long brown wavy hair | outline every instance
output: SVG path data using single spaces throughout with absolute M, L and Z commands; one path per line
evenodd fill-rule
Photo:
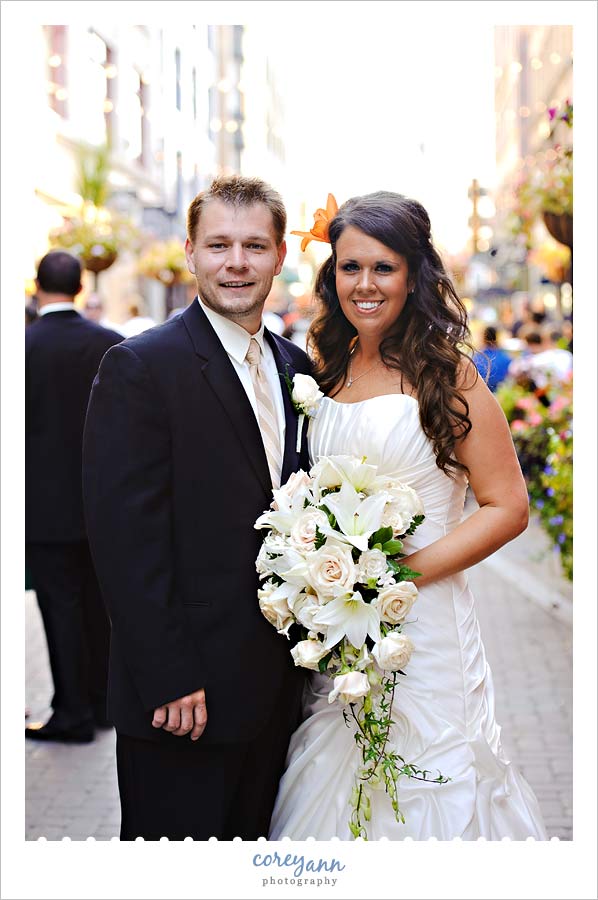
M 387 367 L 394 368 L 415 389 L 422 428 L 432 443 L 438 467 L 447 475 L 468 469 L 455 458 L 455 444 L 472 430 L 468 403 L 459 388 L 458 376 L 461 363 L 468 357 L 462 348 L 471 348 L 466 309 L 457 294 L 432 242 L 429 216 L 421 204 L 396 193 L 381 191 L 347 200 L 329 224 L 332 253 L 319 270 L 314 291 L 321 307 L 308 332 L 308 345 L 315 364 L 315 375 L 324 393 L 334 397 L 344 383 L 349 357 L 357 332 L 342 312 L 336 289 L 336 244 L 345 227 L 353 226 L 406 258 L 413 288 L 400 315 L 380 345 L 381 358 Z

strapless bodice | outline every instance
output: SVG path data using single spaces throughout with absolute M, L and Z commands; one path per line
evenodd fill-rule
M 439 532 L 451 530 L 460 521 L 463 511 L 467 479 L 462 474 L 452 477 L 438 469 L 432 444 L 421 428 L 418 400 L 406 394 L 386 394 L 355 403 L 339 403 L 330 398 L 323 398 L 316 417 L 310 422 L 309 437 L 310 454 L 312 462 L 325 455 L 343 454 L 367 457 L 367 462 L 378 466 L 380 474 L 390 475 L 406 483 L 416 491 L 422 500 L 426 517 L 426 531 L 434 525 Z

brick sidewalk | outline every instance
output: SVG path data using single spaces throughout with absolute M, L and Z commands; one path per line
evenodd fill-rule
M 470 582 L 474 593 L 487 654 L 494 675 L 497 718 L 502 727 L 503 743 L 508 756 L 519 767 L 537 795 L 550 836 L 572 840 L 572 628 L 560 615 L 535 603 L 517 588 L 517 554 L 521 552 L 521 543 L 512 542 L 510 580 L 497 576 L 496 563 L 485 562 L 470 570 Z M 95 742 L 87 745 L 40 744 L 26 741 L 26 840 L 34 840 L 41 836 L 54 841 L 66 836 L 81 841 L 90 836 L 105 840 L 118 835 L 120 817 L 115 764 L 115 736 L 112 730 L 98 732 Z M 34 592 L 26 592 L 26 696 L 32 719 L 47 720 L 51 688 L 46 646 Z

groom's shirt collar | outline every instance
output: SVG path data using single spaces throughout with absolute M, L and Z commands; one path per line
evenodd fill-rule
M 64 311 L 78 311 L 75 306 L 74 302 L 56 302 L 46 304 L 38 310 L 38 315 L 43 316 L 49 313 Z
M 255 335 L 251 335 L 241 326 L 209 308 L 198 295 L 198 302 L 216 333 L 228 355 L 241 365 L 244 363 L 252 336 L 257 340 L 263 355 L 265 352 L 264 326 L 263 321 L 259 330 Z

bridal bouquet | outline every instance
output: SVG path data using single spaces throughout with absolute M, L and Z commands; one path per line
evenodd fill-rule
M 354 837 L 368 837 L 365 823 L 371 819 L 370 789 L 385 787 L 398 821 L 405 822 L 398 803 L 397 781 L 402 776 L 444 783 L 445 777 L 429 778 L 429 772 L 409 763 L 388 746 L 392 720 L 391 715 L 396 679 L 408 664 L 414 645 L 402 629 L 419 592 L 411 580 L 419 574 L 401 563 L 402 538 L 413 533 L 424 517 L 420 499 L 408 485 L 378 474 L 377 467 L 352 456 L 322 457 L 309 473 L 301 471 L 292 475 L 283 487 L 273 491 L 273 507 L 259 516 L 254 528 L 268 530 L 255 564 L 262 583 L 258 595 L 261 612 L 280 634 L 288 636 L 292 626 L 299 639 L 290 650 L 296 665 L 330 675 L 333 683 L 328 702 L 340 701 L 346 723 L 355 725 L 355 738 L 361 757 L 350 802 L 352 809 L 349 826 Z

